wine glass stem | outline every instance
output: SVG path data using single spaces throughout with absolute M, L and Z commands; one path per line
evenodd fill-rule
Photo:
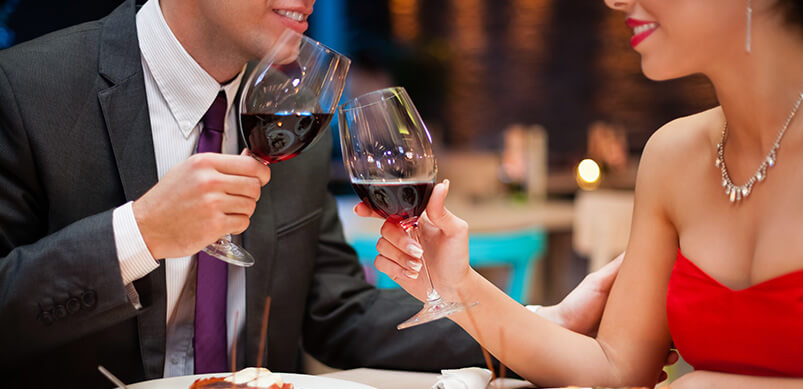
M 434 303 L 442 299 L 441 297 L 435 288 L 429 271 L 427 262 L 422 254 L 421 260 L 423 264 L 424 273 L 428 281 L 427 298 L 427 303 Z M 406 233 L 421 247 L 420 232 L 417 221 L 409 224 L 404 223 L 402 226 Z

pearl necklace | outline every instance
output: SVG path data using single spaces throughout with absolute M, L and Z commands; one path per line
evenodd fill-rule
M 770 150 L 752 177 L 743 185 L 735 185 L 732 180 L 729 174 L 725 163 L 724 154 L 724 147 L 727 139 L 728 131 L 728 126 L 726 121 L 723 129 L 720 142 L 716 145 L 717 156 L 715 162 L 715 166 L 721 169 L 722 182 L 722 186 L 731 203 L 735 203 L 744 199 L 750 194 L 755 184 L 764 180 L 767 174 L 768 168 L 773 167 L 777 160 L 777 152 L 779 148 L 781 140 L 789 125 L 796 114 L 803 98 L 803 93 L 801 93 L 778 135 Z

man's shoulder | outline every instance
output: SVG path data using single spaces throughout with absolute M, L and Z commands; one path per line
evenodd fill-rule
M 44 66 L 53 66 L 73 61 L 85 62 L 90 59 L 96 60 L 98 55 L 90 56 L 98 52 L 98 39 L 103 21 L 93 21 L 62 29 L 16 45 L 4 50 L 0 51 L 0 64 L 6 72 L 16 70 L 27 71 Z
M 130 48 L 132 40 L 136 46 L 136 32 L 135 23 L 136 8 L 134 0 L 126 0 L 111 13 L 104 18 L 76 25 L 50 33 L 29 41 L 21 43 L 5 50 L 0 51 L 0 69 L 10 78 L 18 76 L 24 79 L 26 75 L 33 77 L 52 75 L 63 77 L 71 76 L 63 72 L 76 72 L 96 70 L 102 58 L 101 46 L 110 46 L 110 53 L 115 55 L 119 52 L 118 48 Z

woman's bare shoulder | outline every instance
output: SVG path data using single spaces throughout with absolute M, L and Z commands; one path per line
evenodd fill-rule
M 660 154 L 664 157 L 679 156 L 690 157 L 693 152 L 703 150 L 712 151 L 719 139 L 724 121 L 724 117 L 721 108 L 717 107 L 696 114 L 676 119 L 662 126 L 651 136 L 645 147 L 645 155 L 654 153 Z
M 676 119 L 664 125 L 651 136 L 644 148 L 639 165 L 638 180 L 642 187 L 647 186 L 656 190 L 655 194 L 661 197 L 669 194 L 673 191 L 667 186 L 679 182 L 685 182 L 678 177 L 691 170 L 699 168 L 700 164 L 714 163 L 715 146 L 719 139 L 724 119 L 721 109 L 717 107 L 700 113 Z
M 716 107 L 696 114 L 676 119 L 662 126 L 652 135 L 645 146 L 641 160 L 641 165 L 648 168 L 653 166 L 672 165 L 675 171 L 681 165 L 694 164 L 699 163 L 701 159 L 712 159 L 714 154 L 715 146 L 719 139 L 724 121 L 724 116 L 720 108 Z

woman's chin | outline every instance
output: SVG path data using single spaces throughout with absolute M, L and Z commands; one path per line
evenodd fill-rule
M 649 79 L 655 81 L 664 81 L 684 77 L 691 74 L 678 71 L 676 67 L 668 66 L 665 64 L 660 64 L 652 63 L 649 60 L 642 57 L 641 67 L 642 69 L 642 73 Z

